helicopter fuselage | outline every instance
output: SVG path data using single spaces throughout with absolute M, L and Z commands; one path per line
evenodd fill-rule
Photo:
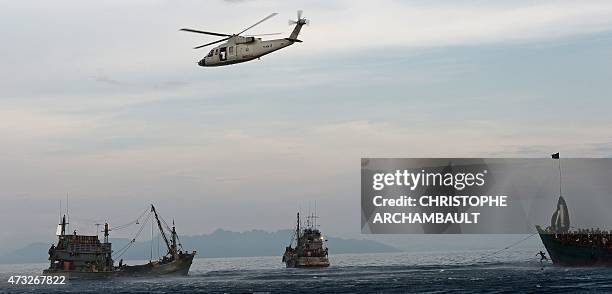
M 259 58 L 265 55 L 294 44 L 297 40 L 286 38 L 285 39 L 261 40 L 261 38 L 236 36 L 233 36 L 225 43 L 214 48 L 203 58 L 198 63 L 198 65 L 206 67 L 222 66 L 244 62 Z

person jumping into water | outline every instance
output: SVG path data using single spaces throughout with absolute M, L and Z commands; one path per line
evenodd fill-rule
M 546 253 L 544 253 L 544 252 L 540 250 L 539 253 L 535 254 L 537 255 L 535 256 L 540 255 L 541 259 L 540 258 L 540 263 L 541 263 L 546 260 L 548 260 L 547 255 L 546 257 Z

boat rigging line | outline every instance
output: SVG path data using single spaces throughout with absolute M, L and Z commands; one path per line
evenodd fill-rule
M 120 258 L 122 256 L 126 253 L 128 249 L 130 249 L 132 245 L 136 242 L 136 240 L 140 235 L 151 218 L 152 213 L 148 213 L 150 214 L 147 214 L 144 222 L 142 222 L 141 226 L 134 237 L 124 246 L 114 253 L 113 256 L 116 260 L 116 258 Z
M 117 230 L 121 230 L 126 228 L 132 225 L 133 224 L 140 224 L 140 221 L 146 213 L 150 212 L 150 208 L 146 208 L 136 219 L 128 223 L 111 228 L 116 231 Z
M 496 251 L 482 256 L 468 261 L 468 262 L 472 262 L 479 261 L 486 258 L 490 257 L 504 251 L 509 249 L 525 241 L 538 234 L 539 233 L 532 233 L 526 237 L 510 245 Z

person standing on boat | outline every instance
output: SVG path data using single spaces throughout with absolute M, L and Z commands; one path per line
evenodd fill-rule
M 54 261 L 55 249 L 55 248 L 54 244 L 52 244 L 48 251 L 50 263 L 50 266 L 52 266 Z

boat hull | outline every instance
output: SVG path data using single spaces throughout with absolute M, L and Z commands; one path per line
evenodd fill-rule
M 165 263 L 161 263 L 155 262 L 142 265 L 128 266 L 121 267 L 119 271 L 121 275 L 128 276 L 171 275 L 184 276 L 188 275 L 189 270 L 193 260 L 195 254 L 184 254 L 177 259 L 173 261 Z
M 152 262 L 147 264 L 130 266 L 125 265 L 119 268 L 117 267 L 112 271 L 84 271 L 55 269 L 48 269 L 43 271 L 43 274 L 48 275 L 52 275 L 65 276 L 69 279 L 96 279 L 122 277 L 136 277 L 159 276 L 184 276 L 188 275 L 195 253 L 191 254 L 181 254 L 178 259 L 166 262 Z
M 295 257 L 291 258 L 286 258 L 285 263 L 287 268 L 321 268 L 330 266 L 329 259 L 326 257 Z
M 596 266 L 612 266 L 612 250 L 602 247 L 573 244 L 564 243 L 554 237 L 554 234 L 548 233 L 537 226 L 538 233 L 554 265 L 573 267 Z

